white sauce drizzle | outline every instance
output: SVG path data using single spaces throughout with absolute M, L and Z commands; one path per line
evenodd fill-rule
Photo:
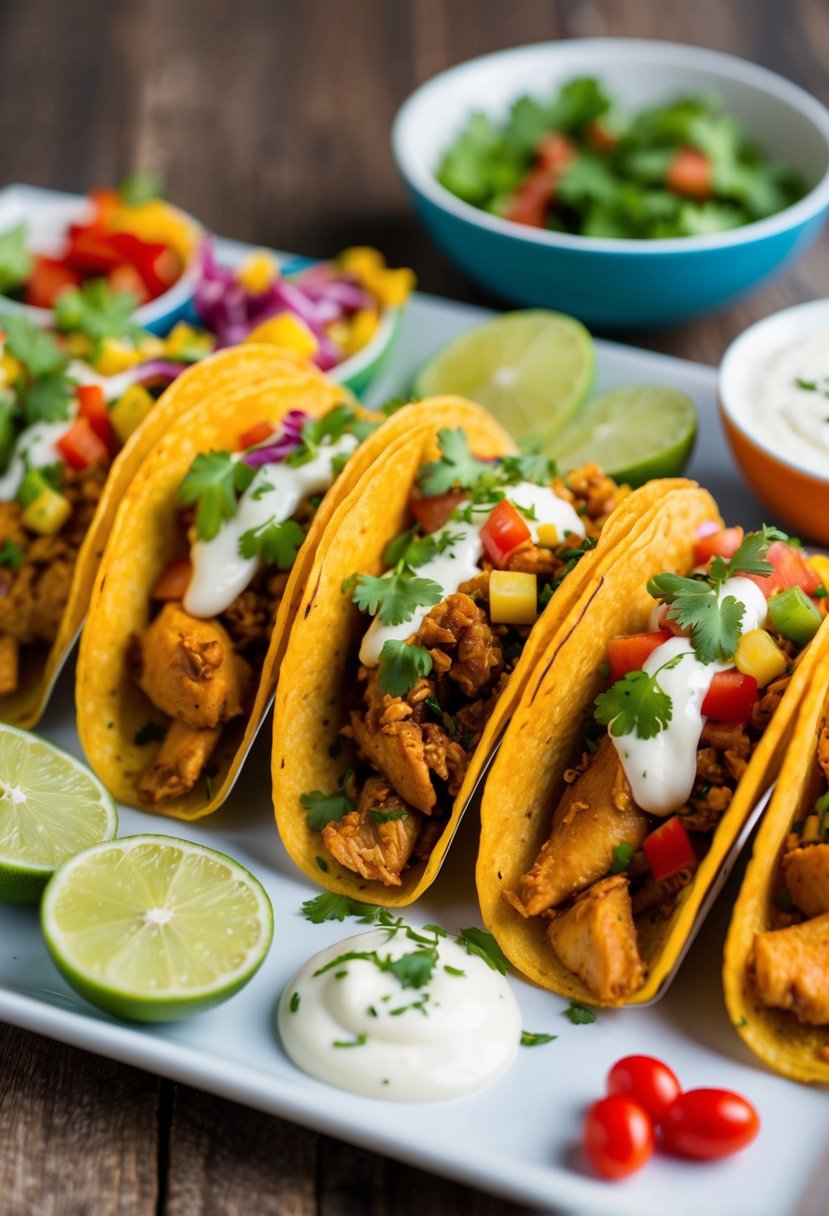
M 436 541 L 444 535 L 461 535 L 460 539 L 430 561 L 417 568 L 416 577 L 432 580 L 441 586 L 442 599 L 456 591 L 460 585 L 480 573 L 479 563 L 484 553 L 479 533 L 495 506 L 484 504 L 474 510 L 479 519 L 473 524 L 451 520 L 433 535 Z M 533 542 L 538 543 L 538 525 L 555 525 L 560 541 L 568 534 L 586 536 L 583 522 L 570 503 L 558 497 L 551 488 L 523 481 L 506 489 L 507 498 L 519 507 L 532 509 L 536 519 L 524 518 L 529 528 Z M 421 605 L 404 621 L 397 625 L 384 625 L 378 616 L 374 618 L 363 639 L 359 654 L 360 662 L 367 667 L 377 666 L 383 646 L 390 640 L 404 641 L 417 631 L 433 605 Z
M 391 937 L 381 928 L 341 941 L 313 956 L 283 992 L 278 1013 L 279 1032 L 287 1054 L 296 1065 L 311 1076 L 351 1092 L 389 1100 L 428 1101 L 452 1098 L 477 1090 L 497 1079 L 512 1065 L 520 1042 L 522 1021 L 519 1007 L 505 978 L 450 939 L 438 940 L 438 961 L 426 986 L 404 988 L 395 976 L 367 960 L 349 960 L 319 976 L 314 973 L 347 951 L 377 951 L 381 958 L 396 958 L 421 948 L 401 931 Z M 444 970 L 448 966 L 464 974 L 456 975 Z
M 637 805 L 655 816 L 667 816 L 685 804 L 691 794 L 696 777 L 696 753 L 703 727 L 707 719 L 700 711 L 715 673 L 733 668 L 733 663 L 702 664 L 687 637 L 671 637 L 654 650 L 643 665 L 643 670 L 650 676 L 679 654 L 683 657 L 675 667 L 659 672 L 658 683 L 672 701 L 672 717 L 667 727 L 650 739 L 641 739 L 633 733 L 611 735 Z M 735 577 L 725 580 L 717 594 L 720 602 L 728 595 L 742 602 L 745 610 L 741 626 L 741 633 L 763 627 L 767 617 L 767 601 L 757 585 L 745 578 Z
M 261 557 L 244 558 L 239 551 L 240 538 L 248 531 L 262 527 L 272 520 L 279 523 L 292 517 L 304 499 L 325 492 L 334 480 L 333 461 L 336 456 L 351 454 L 359 442 L 353 435 L 345 434 L 335 442 L 323 442 L 313 459 L 297 467 L 280 461 L 262 466 L 239 500 L 236 512 L 210 541 L 196 540 L 191 547 L 192 576 L 183 600 L 184 610 L 197 618 L 210 618 L 224 611 L 251 582 L 261 564 Z

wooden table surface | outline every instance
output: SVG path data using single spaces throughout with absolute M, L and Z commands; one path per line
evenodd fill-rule
M 173 198 L 220 234 L 323 256 L 353 243 L 383 247 L 393 263 L 414 265 L 424 290 L 492 304 L 439 254 L 413 219 L 390 154 L 387 131 L 396 108 L 417 84 L 454 62 L 508 46 L 552 38 L 606 35 L 647 36 L 715 47 L 775 69 L 829 102 L 829 26 L 825 0 L 519 0 L 238 0 L 0 0 L 0 169 L 4 179 L 78 191 L 115 181 L 139 167 L 161 172 Z M 427 1212 L 432 1216 L 515 1213 L 514 1206 L 188 1088 L 0 1025 L 0 1214 L 14 1216 L 135 1216 L 228 1213 L 295 1216 Z M 635 334 L 632 342 L 714 364 L 729 341 L 751 321 L 786 305 L 827 293 L 829 253 L 825 237 L 796 268 L 764 291 L 721 315 L 661 332 Z

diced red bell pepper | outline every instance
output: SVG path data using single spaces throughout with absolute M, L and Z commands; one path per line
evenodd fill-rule
M 86 420 L 94 432 L 107 446 L 111 453 L 117 446 L 115 435 L 108 413 L 105 396 L 102 388 L 96 384 L 79 386 L 76 391 L 78 403 L 78 417 Z
M 744 535 L 744 529 L 740 526 L 722 529 L 698 538 L 694 546 L 694 561 L 696 565 L 705 565 L 714 555 L 727 559 L 733 557 L 742 542 Z
M 550 169 L 540 167 L 531 171 L 516 189 L 514 195 L 504 213 L 505 218 L 513 222 L 544 229 L 547 211 L 553 199 L 553 183 Z
M 239 435 L 239 450 L 242 451 L 255 446 L 263 442 L 274 434 L 275 428 L 268 422 L 263 420 L 253 426 Z
M 161 243 L 151 243 L 143 241 L 131 233 L 112 233 L 110 238 L 111 247 L 118 256 L 118 263 L 125 262 L 136 267 L 151 297 L 154 298 L 166 291 L 178 278 L 181 272 L 181 264 L 175 252 L 169 247 Z
M 615 681 L 622 678 L 631 671 L 641 670 L 646 660 L 655 649 L 666 642 L 666 632 L 660 631 L 618 636 L 610 639 L 608 643 L 608 654 L 611 679 Z
M 677 816 L 672 816 L 646 837 L 642 845 L 643 851 L 656 881 L 664 881 L 686 868 L 695 866 L 697 860 L 688 833 L 681 819 Z
M 183 558 L 175 561 L 164 571 L 153 588 L 152 595 L 154 599 L 165 601 L 179 601 L 183 599 L 189 585 L 192 573 L 191 561 L 187 558 Z
M 576 154 L 574 144 L 567 136 L 560 134 L 552 134 L 541 141 L 538 147 L 537 158 L 539 166 L 551 171 L 555 175 L 552 184 L 554 190 L 556 179 L 573 160 Z
M 668 188 L 678 194 L 700 201 L 710 198 L 712 194 L 712 167 L 709 159 L 701 150 L 691 147 L 683 147 L 677 151 L 667 170 L 666 183 Z
M 107 275 L 107 280 L 114 291 L 128 292 L 135 296 L 140 306 L 147 303 L 152 297 L 140 273 L 132 264 L 122 263 L 115 266 Z
M 513 504 L 508 499 L 502 499 L 494 508 L 480 531 L 481 540 L 486 554 L 496 566 L 500 566 L 504 559 L 520 545 L 531 538 L 531 532 L 526 522 Z
M 736 670 L 715 673 L 701 708 L 703 714 L 716 720 L 726 722 L 744 722 L 748 720 L 757 697 L 757 680 Z
M 82 470 L 108 460 L 109 454 L 108 447 L 92 428 L 87 419 L 78 417 L 66 433 L 55 444 L 64 460 L 75 470 Z
M 69 229 L 69 243 L 63 260 L 66 265 L 85 276 L 102 276 L 124 260 L 112 245 L 112 235 L 99 225 L 74 226 Z
M 765 559 L 774 567 L 774 573 L 765 576 L 751 575 L 740 576 L 748 578 L 756 584 L 768 599 L 776 591 L 796 586 L 801 588 L 807 595 L 812 595 L 821 585 L 818 575 L 806 560 L 802 550 L 783 541 L 773 541 L 769 548 Z
M 28 305 L 43 308 L 52 308 L 59 295 L 69 287 L 80 286 L 82 277 L 59 260 L 41 256 L 37 256 L 26 284 L 25 298 Z
M 443 527 L 454 511 L 468 496 L 465 492 L 448 492 L 441 495 L 431 496 L 411 496 L 409 502 L 409 507 L 417 523 L 425 533 L 432 533 Z

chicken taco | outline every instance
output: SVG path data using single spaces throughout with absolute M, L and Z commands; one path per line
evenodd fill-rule
M 713 525 L 717 509 L 704 491 L 672 493 L 610 567 L 573 632 L 555 652 L 546 653 L 505 734 L 484 791 L 477 883 L 484 921 L 515 966 L 537 984 L 577 1001 L 598 1004 L 643 1003 L 655 997 L 683 950 L 701 904 L 719 871 L 720 863 L 779 764 L 800 698 L 819 658 L 810 641 L 821 626 L 827 595 L 817 569 L 796 544 L 772 527 L 753 533 Z
M 256 345 L 225 351 L 185 371 L 169 388 L 122 384 L 114 396 L 116 379 L 98 384 L 76 384 L 64 367 L 65 359 L 49 335 L 20 330 L 12 357 L 0 344 L 0 358 L 13 362 L 18 404 L 9 408 L 0 385 L 0 640 L 0 720 L 31 728 L 41 716 L 56 678 L 82 626 L 98 566 L 118 505 L 142 460 L 171 423 L 199 402 L 232 392 L 250 393 L 260 382 L 306 377 L 305 365 L 289 353 Z
M 433 880 L 464 808 L 538 655 L 562 632 L 582 592 L 595 584 L 619 544 L 641 530 L 652 507 L 678 482 L 654 482 L 631 494 L 592 465 L 559 478 L 547 457 L 518 455 L 488 423 L 471 428 L 447 416 L 444 426 L 410 444 L 394 466 L 339 509 L 337 529 L 348 542 L 325 552 L 308 587 L 284 663 L 275 709 L 273 770 L 276 823 L 291 858 L 322 885 L 385 905 L 409 904 Z
M 772 799 L 757 836 L 752 857 L 734 909 L 725 950 L 724 975 L 725 997 L 731 1020 L 748 1046 L 773 1069 L 796 1080 L 829 1083 L 829 624 L 824 624 L 814 644 L 821 652 L 802 702 Z

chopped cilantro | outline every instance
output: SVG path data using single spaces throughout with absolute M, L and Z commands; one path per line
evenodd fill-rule
M 572 1024 L 577 1025 L 593 1024 L 597 1019 L 596 1013 L 579 1002 L 575 1001 L 571 1001 L 569 1007 L 563 1011 L 563 1016 L 566 1016 Z
M 22 390 L 22 409 L 26 425 L 31 425 L 41 422 L 68 421 L 70 401 L 75 392 L 75 383 L 61 372 L 54 372 L 39 377 L 30 381 Z
M 163 740 L 167 732 L 165 727 L 159 723 L 152 721 L 147 721 L 134 735 L 133 741 L 136 746 L 144 746 L 152 742 L 157 742 Z
M 342 786 L 329 795 L 317 790 L 300 795 L 300 803 L 308 812 L 307 819 L 309 828 L 313 831 L 320 831 L 330 822 L 339 820 L 356 808 L 356 802 L 345 792 L 345 780 Z
M 384 556 L 384 561 L 388 566 L 403 567 L 414 569 L 434 560 L 438 556 L 455 544 L 463 540 L 463 534 L 444 531 L 417 537 L 417 528 L 413 527 L 392 540 L 387 547 Z
M 328 863 L 324 858 L 320 856 L 316 856 L 315 861 L 318 867 L 323 873 L 327 873 L 329 869 Z
M 535 1033 L 522 1030 L 520 1042 L 521 1046 L 532 1046 L 543 1045 L 556 1040 L 558 1036 L 545 1033 Z
M 466 973 L 464 970 L 453 967 L 445 963 L 443 968 L 444 972 L 454 977 L 465 977 Z
M 436 947 L 429 949 L 422 949 L 410 952 L 391 962 L 387 968 L 398 980 L 403 988 L 411 987 L 416 988 L 422 987 L 430 981 L 438 956 Z
M 469 451 L 467 436 L 461 428 L 450 429 L 444 428 L 438 432 L 438 444 L 442 457 L 437 461 L 428 463 L 422 467 L 418 474 L 418 480 L 425 495 L 430 497 L 440 495 L 457 488 L 472 489 L 483 475 L 491 472 L 491 466 L 475 458 Z
M 334 443 L 340 439 L 347 430 L 352 430 L 357 420 L 353 410 L 344 404 L 339 404 L 319 418 L 309 419 L 303 423 L 298 447 L 288 457 L 286 463 L 292 466 L 299 466 L 308 462 L 315 456 L 324 440 Z
M 664 664 L 652 676 L 641 670 L 631 671 L 595 698 L 595 717 L 598 722 L 609 727 L 611 735 L 616 737 L 627 734 L 635 734 L 638 738 L 647 739 L 654 737 L 667 727 L 672 718 L 672 700 L 659 684 L 658 677 L 662 670 L 675 668 L 685 655 L 679 654 Z
M 162 199 L 166 196 L 162 179 L 157 175 L 146 171 L 139 171 L 129 176 L 118 185 L 118 195 L 128 207 L 137 207 L 144 203 L 157 199 Z
M 130 292 L 115 291 L 105 279 L 92 279 L 79 288 L 70 286 L 62 292 L 56 301 L 54 310 L 57 327 L 64 331 L 79 331 L 96 344 L 106 338 L 116 338 L 128 337 L 134 339 L 144 336 L 144 331 L 132 319 L 138 304 L 138 298 Z
M 223 521 L 233 517 L 237 508 L 238 496 L 246 490 L 255 476 L 255 471 L 242 461 L 234 461 L 226 451 L 211 451 L 196 456 L 179 488 L 179 498 L 184 504 L 198 503 L 196 514 L 196 530 L 199 538 L 206 541 L 214 538 L 220 530 Z
M 748 1025 L 748 1020 L 746 1016 L 742 1016 L 736 1024 L 735 1022 L 735 1028 L 742 1028 Z
M 504 457 L 501 462 L 501 467 L 507 479 L 513 483 L 520 481 L 528 481 L 540 485 L 549 485 L 555 477 L 557 472 L 555 461 L 551 458 L 540 453 L 529 452 L 521 455 Z
M 25 316 L 3 316 L 2 328 L 6 335 L 5 349 L 21 363 L 32 378 L 36 378 L 60 372 L 66 368 L 67 360 L 51 334 L 41 329 Z
M 293 1013 L 297 1012 L 300 1006 L 300 997 L 299 993 L 295 991 L 290 998 L 289 1007 L 289 1011 Z
M 378 683 L 381 692 L 393 696 L 404 696 L 415 686 L 420 678 L 428 675 L 432 669 L 433 663 L 430 653 L 421 646 L 394 639 L 390 639 L 383 644 L 379 660 Z
M 353 586 L 352 597 L 360 610 L 373 616 L 378 614 L 382 623 L 388 625 L 397 625 L 411 619 L 418 607 L 436 605 L 443 597 L 443 589 L 436 581 L 424 578 L 413 577 L 398 567 L 393 573 L 384 577 L 360 575 Z
M 336 1048 L 350 1048 L 364 1046 L 368 1038 L 365 1033 L 359 1033 L 355 1039 L 346 1041 L 338 1040 L 333 1041 L 332 1046 Z
M 259 556 L 269 565 L 274 565 L 280 570 L 288 570 L 292 568 L 299 550 L 305 539 L 305 533 L 301 525 L 291 519 L 278 522 L 272 517 L 268 521 L 243 533 L 239 539 L 238 549 L 241 556 L 248 559 Z
M 598 670 L 599 675 L 606 679 L 610 677 L 611 671 L 609 663 L 603 663 L 599 665 Z
M 342 921 L 347 917 L 355 917 L 362 923 L 375 923 L 388 924 L 390 919 L 388 910 L 375 905 L 365 904 L 338 893 L 326 892 L 302 903 L 302 915 L 311 923 L 318 924 L 328 921 Z
M 492 969 L 503 975 L 507 974 L 509 965 L 506 957 L 492 934 L 484 930 L 473 926 L 461 930 L 457 938 L 458 944 L 464 947 L 468 954 L 480 957 Z
M 408 810 L 402 808 L 389 811 L 380 811 L 375 809 L 369 810 L 369 817 L 372 822 L 376 824 L 382 824 L 407 818 L 409 814 Z
M 33 259 L 27 248 L 26 242 L 27 234 L 27 224 L 22 222 L 0 234 L 0 293 L 6 294 L 23 285 L 31 274 Z
M 23 562 L 25 555 L 23 548 L 13 541 L 7 538 L 0 549 L 0 565 L 8 568 L 12 570 L 17 570 Z
M 785 888 L 781 888 L 774 896 L 773 901 L 776 907 L 783 911 L 788 911 L 792 909 L 793 903 L 790 892 Z
M 634 852 L 633 846 L 628 843 L 624 842 L 613 847 L 613 861 L 611 869 L 611 873 L 618 874 L 625 870 L 629 864 Z

